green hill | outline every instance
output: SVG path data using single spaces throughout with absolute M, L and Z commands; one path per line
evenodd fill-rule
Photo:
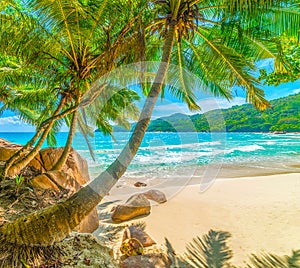
M 274 100 L 271 101 L 272 108 L 270 108 L 263 112 L 256 110 L 252 105 L 248 104 L 237 106 L 227 109 L 209 111 L 209 112 L 202 114 L 198 114 L 190 116 L 182 114 L 176 114 L 151 121 L 147 131 L 150 132 L 158 131 L 165 132 L 179 132 L 194 131 L 203 132 L 218 131 L 239 132 L 262 132 L 277 131 L 300 132 L 300 94 L 297 94 Z

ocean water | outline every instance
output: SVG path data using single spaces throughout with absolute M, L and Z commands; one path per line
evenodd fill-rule
M 141 146 L 136 156 L 124 176 L 133 180 L 149 180 L 180 177 L 185 176 L 190 177 L 205 173 L 215 173 L 209 176 L 217 176 L 218 171 L 209 170 L 207 167 L 213 166 L 215 170 L 223 166 L 230 167 L 231 173 L 235 171 L 236 167 L 245 167 L 248 175 L 264 169 L 273 170 L 279 170 L 288 172 L 298 170 L 300 162 L 300 134 L 285 134 L 277 135 L 266 133 L 146 133 Z M 95 162 L 90 155 L 88 148 L 82 136 L 78 133 L 74 139 L 73 146 L 88 162 L 91 177 L 94 177 L 106 168 L 119 154 L 129 138 L 130 133 L 114 133 L 115 141 L 110 137 L 97 132 L 94 137 L 90 140 L 97 160 Z M 0 133 L 0 137 L 15 143 L 24 144 L 29 140 L 33 133 Z M 63 146 L 67 137 L 67 133 L 58 133 L 57 140 L 59 146 Z M 44 143 L 44 148 L 48 145 Z

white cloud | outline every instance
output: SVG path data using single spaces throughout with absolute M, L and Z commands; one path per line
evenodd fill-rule
M 183 103 L 169 102 L 165 100 L 164 99 L 163 103 L 156 106 L 153 113 L 152 119 L 163 117 L 171 115 L 175 113 L 190 114 L 188 115 L 199 113 L 198 111 L 190 111 L 187 106 L 187 105 Z M 241 97 L 237 97 L 233 99 L 233 100 L 229 102 L 229 101 L 225 99 L 220 99 L 214 98 L 210 97 L 212 98 L 206 98 L 199 101 L 198 104 L 201 108 L 201 112 L 203 113 L 211 110 L 218 109 L 223 109 L 232 107 L 232 106 L 245 104 L 245 99 Z
M 189 110 L 186 104 L 182 103 L 176 103 L 172 102 L 168 103 L 168 102 L 164 100 L 164 104 L 157 105 L 154 109 L 152 119 L 158 118 L 161 117 L 168 116 L 175 113 L 192 114 L 197 113 Z
M 24 123 L 17 117 L 19 116 L 11 116 L 9 117 L 0 118 L 0 125 L 11 124 L 16 125 L 20 125 Z
M 7 116 L 9 117 L 4 117 L 0 118 L 0 132 L 34 132 L 35 130 L 36 129 L 32 126 L 25 123 L 20 120 L 18 116 Z
M 232 107 L 232 106 L 245 104 L 245 98 L 239 97 L 237 97 L 230 101 L 223 99 L 210 98 L 202 100 L 200 103 L 199 103 L 202 109 L 202 112 L 206 112 L 211 110 L 220 109 L 224 109 Z
M 293 90 L 293 94 L 297 94 L 300 93 L 300 88 L 295 89 Z

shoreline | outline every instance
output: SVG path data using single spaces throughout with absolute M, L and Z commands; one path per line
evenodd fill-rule
M 234 252 L 233 265 L 245 265 L 244 261 L 248 261 L 251 253 L 259 254 L 263 252 L 273 253 L 282 256 L 300 248 L 299 242 L 300 226 L 300 201 L 298 197 L 300 190 L 300 173 L 295 173 L 262 176 L 225 179 L 216 180 L 205 192 L 199 193 L 199 185 L 188 185 L 184 187 L 172 186 L 163 189 L 157 188 L 169 195 L 168 201 L 163 204 L 152 206 L 151 215 L 127 223 L 144 221 L 146 225 L 146 231 L 159 244 L 164 244 L 165 237 L 169 239 L 178 254 L 184 253 L 186 244 L 196 236 L 201 236 L 205 234 L 211 229 L 230 232 L 232 236 L 228 243 Z M 149 187 L 141 188 L 135 188 L 137 192 L 147 191 Z M 113 192 L 109 199 L 114 198 Z
M 189 186 L 197 185 L 205 183 L 209 178 L 210 174 L 212 174 L 213 179 L 208 182 L 206 186 L 211 187 L 217 182 L 220 181 L 248 179 L 252 179 L 258 177 L 266 177 L 280 175 L 295 174 L 300 173 L 300 163 L 296 162 L 289 162 L 284 164 L 284 166 L 266 166 L 230 164 L 204 166 L 200 166 L 195 168 L 181 170 L 181 173 L 170 178 L 161 177 L 159 178 L 151 178 L 150 176 L 144 177 L 133 177 L 125 174 L 110 192 L 111 196 L 118 196 L 119 199 L 124 200 L 132 194 L 143 191 L 145 189 L 166 189 L 176 187 L 180 189 Z M 143 182 L 147 184 L 147 188 L 139 188 L 134 186 L 134 182 Z

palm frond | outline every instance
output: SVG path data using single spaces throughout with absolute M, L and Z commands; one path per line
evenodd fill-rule
M 292 4 L 285 7 L 276 8 L 272 8 L 270 13 L 266 19 L 267 20 L 269 20 L 269 23 L 264 27 L 275 33 L 279 35 L 285 34 L 286 36 L 293 37 L 299 37 L 300 35 L 300 31 L 299 33 L 300 27 L 300 4 L 298 3 L 294 3 L 296 4 Z
M 83 136 L 88 147 L 89 151 L 90 154 L 94 162 L 96 160 L 95 153 L 94 155 L 94 150 L 89 139 L 89 137 L 93 137 L 94 135 L 94 130 L 92 127 L 88 126 L 86 121 L 85 118 L 85 111 L 81 109 L 80 111 L 81 111 L 78 116 L 77 122 L 79 130 Z
M 225 76 L 227 70 L 227 76 L 226 81 L 230 82 L 232 86 L 237 85 L 243 87 L 246 91 L 246 100 L 251 103 L 255 105 L 257 108 L 262 110 L 266 109 L 269 105 L 268 101 L 264 98 L 264 94 L 263 90 L 257 87 L 259 81 L 255 77 L 251 75 L 251 70 L 254 70 L 254 66 L 252 62 L 248 61 L 244 56 L 239 54 L 235 51 L 227 47 L 222 44 L 219 44 L 209 38 L 205 36 L 205 34 L 199 31 L 195 32 L 206 42 L 201 45 L 211 51 L 210 55 L 214 55 L 210 62 L 214 64 L 216 69 L 222 70 Z
M 223 75 L 217 73 L 218 68 L 212 73 L 211 68 L 212 64 L 202 55 L 202 50 L 198 48 L 192 43 L 186 41 L 191 50 L 190 58 L 192 62 L 191 63 L 191 70 L 196 70 L 192 72 L 199 76 L 199 80 L 204 84 L 199 84 L 199 89 L 205 92 L 210 93 L 217 97 L 224 97 L 228 100 L 232 99 L 231 89 L 226 80 L 225 81 L 222 79 Z
M 63 125 L 63 120 L 61 119 L 62 120 L 57 120 L 54 122 L 52 127 L 47 136 L 47 145 L 51 147 L 56 147 L 57 145 L 57 135 L 58 133 L 61 129 Z M 47 116 L 46 118 L 48 118 Z
M 180 86 L 182 94 L 181 99 L 185 102 L 186 102 L 190 110 L 199 110 L 200 108 L 197 104 L 195 100 L 195 96 L 193 92 L 193 88 L 188 84 L 189 80 L 186 78 L 184 66 L 183 62 L 183 58 L 181 46 L 181 42 L 177 42 L 177 54 L 178 58 L 179 76 Z M 178 34 L 177 37 L 178 39 Z
M 189 262 L 191 263 L 192 267 L 215 268 L 221 268 L 225 266 L 229 261 L 232 257 L 232 253 L 227 244 L 227 240 L 232 236 L 228 232 L 216 231 L 210 230 L 207 235 L 204 235 L 202 239 L 198 237 L 194 238 L 192 242 L 187 246 L 187 257 Z

